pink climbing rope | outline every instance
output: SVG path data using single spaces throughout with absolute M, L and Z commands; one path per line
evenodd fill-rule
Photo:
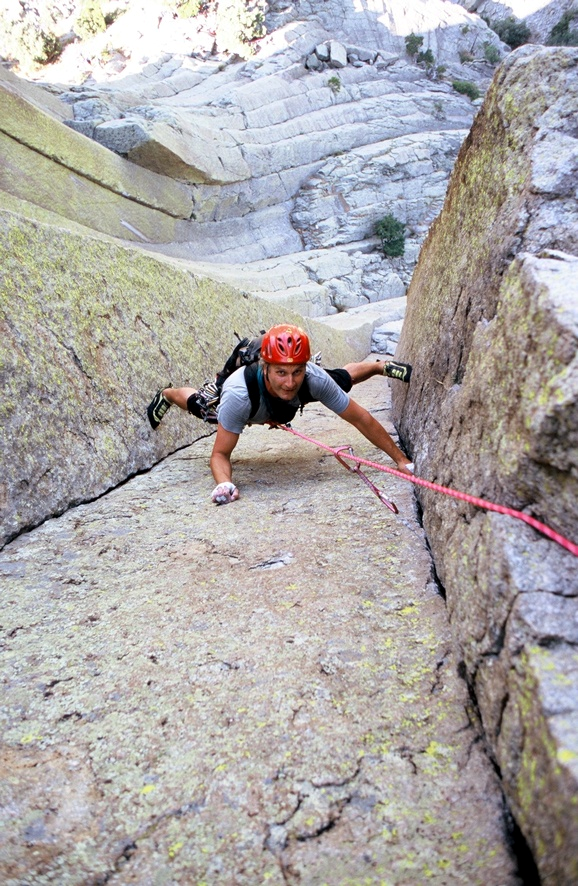
M 393 475 L 423 487 L 466 502 L 477 507 L 492 511 L 521 520 L 545 536 L 554 541 L 578 558 L 578 545 L 533 517 L 512 508 L 490 502 L 481 498 L 434 483 L 413 475 L 406 474 L 396 469 L 385 466 L 354 455 L 351 447 L 341 447 L 335 449 L 303 434 L 286 425 L 275 424 L 271 426 L 280 428 L 334 455 L 340 463 L 344 464 L 343 459 L 350 459 L 357 465 L 349 470 L 359 474 L 366 484 L 370 486 L 383 503 L 396 513 L 398 508 L 386 499 L 359 469 L 361 464 Z

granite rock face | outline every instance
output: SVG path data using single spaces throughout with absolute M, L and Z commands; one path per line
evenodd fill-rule
M 394 391 L 394 415 L 423 477 L 530 514 L 576 543 L 578 539 L 578 205 L 575 187 L 577 169 L 578 50 L 523 48 L 513 53 L 498 73 L 459 156 L 443 210 L 427 237 L 408 295 L 408 309 L 396 356 L 414 365 L 410 389 Z M 514 519 L 488 513 L 431 492 L 421 492 L 425 526 L 441 581 L 445 588 L 455 636 L 503 779 L 508 800 L 534 855 L 544 884 L 571 884 L 577 881 L 578 699 L 575 692 L 578 573 L 576 557 Z
M 6 211 L 0 214 L 0 293 L 2 413 L 1 541 L 75 503 L 95 497 L 208 431 L 206 425 L 183 414 L 153 433 L 146 418 L 146 407 L 159 387 L 184 384 L 196 386 L 216 374 L 236 342 L 233 329 L 249 335 L 283 320 L 308 324 L 302 317 L 203 276 L 196 276 L 184 267 L 104 240 L 67 231 L 54 225 L 34 223 Z M 316 345 L 335 366 L 366 354 L 352 351 L 333 330 L 318 325 L 313 336 Z
M 470 879 L 495 886 L 518 881 L 503 830 L 500 791 L 467 717 L 464 687 L 442 672 L 450 650 L 424 551 L 404 553 L 404 564 L 420 561 L 419 614 L 405 605 L 405 576 L 394 587 L 410 629 L 399 630 L 406 645 L 415 640 L 420 616 L 435 620 L 419 640 L 429 654 L 380 660 L 379 634 L 396 627 L 396 603 L 373 589 L 383 574 L 384 533 L 367 541 L 365 511 L 343 549 L 331 530 L 321 559 L 307 565 L 334 613 L 337 578 L 355 589 L 343 611 L 338 642 L 324 633 L 305 691 L 318 708 L 303 713 L 293 677 L 282 685 L 296 704 L 266 708 L 274 727 L 264 740 L 259 765 L 250 771 L 219 717 L 236 701 L 245 676 L 271 664 L 265 647 L 251 660 L 241 643 L 219 646 L 223 633 L 209 565 L 228 564 L 216 589 L 221 608 L 232 624 L 238 599 L 223 604 L 241 562 L 251 585 L 248 624 L 275 582 L 260 584 L 259 571 L 291 566 L 285 550 L 270 560 L 271 526 L 263 518 L 261 499 L 248 512 L 252 563 L 230 510 L 205 509 L 184 462 L 202 459 L 206 477 L 206 426 L 174 411 L 153 435 L 144 412 L 154 391 L 168 383 L 197 383 L 212 375 L 232 347 L 232 330 L 255 331 L 282 319 L 294 319 L 311 330 L 327 364 L 364 356 L 376 340 L 415 367 L 410 388 L 395 390 L 399 427 L 422 476 L 530 511 L 576 541 L 578 451 L 576 406 L 577 56 L 575 50 L 519 50 L 501 68 L 459 156 L 459 162 L 440 218 L 425 241 L 403 330 L 403 293 L 432 218 L 441 206 L 453 161 L 478 106 L 450 88 L 451 77 L 472 79 L 484 90 L 492 70 L 477 52 L 487 38 L 504 51 L 478 17 L 455 4 L 383 2 L 361 12 L 349 2 L 270 7 L 270 48 L 253 62 L 223 62 L 162 53 L 139 74 L 62 91 L 63 103 L 11 77 L 1 77 L 0 268 L 2 269 L 2 542 L 76 503 L 99 495 L 195 439 L 194 453 L 176 457 L 136 501 L 88 505 L 86 525 L 74 514 L 15 541 L 3 562 L 3 574 L 19 594 L 8 632 L 17 670 L 8 716 L 12 745 L 2 760 L 19 818 L 9 835 L 12 845 L 10 877 L 27 870 L 22 846 L 35 846 L 50 877 L 68 851 L 71 880 L 95 867 L 108 882 L 123 882 L 123 866 L 140 843 L 133 878 L 144 880 L 156 864 L 158 845 L 172 862 L 188 840 L 181 859 L 186 876 L 237 875 L 239 806 L 249 876 L 295 882 L 313 872 L 326 881 L 338 853 L 344 877 L 392 873 L 401 885 L 412 879 L 460 877 L 465 861 Z M 577 818 L 576 559 L 524 525 L 423 493 L 423 520 L 443 583 L 460 667 L 472 686 L 506 796 L 548 886 L 575 886 Z M 121 676 L 144 709 L 174 602 L 172 588 L 187 588 L 193 574 L 194 597 L 184 593 L 183 615 L 170 635 L 175 650 L 158 692 L 171 701 L 160 713 L 163 729 L 181 702 L 192 650 L 182 638 L 193 621 L 193 655 L 210 619 L 206 659 L 195 663 L 200 697 L 226 673 L 242 677 L 205 709 L 201 704 L 181 718 L 180 744 L 194 735 L 190 762 L 206 747 L 185 792 L 175 759 L 173 731 L 156 746 L 157 721 L 136 719 L 118 752 L 131 761 L 113 789 L 115 727 L 134 709 L 120 704 L 108 724 L 112 739 L 102 742 L 101 720 L 110 678 L 98 685 L 98 708 L 85 693 L 84 668 L 97 678 L 100 649 L 85 653 L 91 626 L 126 603 L 119 630 L 150 627 L 146 690 L 139 658 Z M 294 466 L 278 471 L 278 448 L 262 441 L 272 510 L 265 517 L 288 516 L 306 541 L 330 524 L 316 457 L 311 458 L 308 490 L 295 498 Z M 371 233 L 376 218 L 390 210 L 405 220 L 409 231 L 404 259 L 384 260 Z M 68 660 L 34 692 L 72 610 L 83 613 L 80 644 L 71 630 L 70 654 L 81 661 L 68 694 Z M 337 705 L 320 682 L 358 659 L 373 678 Z M 270 787 L 285 778 L 285 742 L 295 747 L 314 725 L 314 746 L 323 750 L 291 771 L 289 791 Z M 364 645 L 366 615 L 358 615 L 355 596 L 367 584 L 361 612 L 383 606 L 366 661 L 344 644 L 356 619 L 356 646 Z M 407 57 L 403 41 L 410 27 L 448 70 L 446 78 Z M 274 645 L 312 642 L 299 630 L 300 597 L 283 598 L 277 609 L 296 613 L 289 639 L 280 627 Z M 94 608 L 99 582 L 85 577 L 111 552 L 101 578 L 118 596 L 106 612 Z M 227 818 L 228 848 L 219 851 L 220 831 L 199 814 L 217 798 Z M 39 632 L 29 616 L 41 586 L 49 630 Z M 246 776 L 266 785 L 263 793 L 229 800 Z M 398 671 L 393 693 L 410 711 L 376 701 Z M 164 571 L 172 557 L 187 564 L 172 573 L 171 600 L 165 599 Z M 125 656 L 108 634 L 106 658 L 112 673 Z M 252 717 L 236 734 L 251 743 L 264 721 Z M 339 486 L 343 524 L 354 514 L 350 491 Z M 458 712 L 437 703 L 438 693 L 456 692 Z M 151 621 L 141 603 L 157 594 L 161 606 Z M 195 856 L 199 832 L 211 856 L 210 864 Z M 264 696 L 247 691 L 248 709 L 257 713 Z M 255 469 L 246 450 L 240 476 L 250 480 Z M 399 571 L 396 553 L 387 554 L 388 581 Z M 454 846 L 465 809 L 467 841 Z M 140 543 L 124 544 L 135 517 Z M 352 575 L 352 545 L 364 562 Z M 273 769 L 269 763 L 271 738 L 279 748 Z M 20 711 L 32 713 L 30 729 L 21 727 Z M 453 846 L 450 859 L 436 849 L 442 842 Z M 375 840 L 376 854 L 358 852 Z M 263 682 L 268 703 L 276 688 Z

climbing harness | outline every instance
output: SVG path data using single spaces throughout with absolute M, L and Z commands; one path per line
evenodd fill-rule
M 361 464 L 388 473 L 415 484 L 460 500 L 486 510 L 492 511 L 521 520 L 545 536 L 554 541 L 578 558 L 578 545 L 533 517 L 517 510 L 501 505 L 434 483 L 413 475 L 406 474 L 396 469 L 385 466 L 354 455 L 352 448 L 348 446 L 342 446 L 336 449 L 320 442 L 297 431 L 288 425 L 271 423 L 271 427 L 280 428 L 332 454 L 338 461 L 352 472 L 357 473 L 385 505 L 395 513 L 399 513 L 397 507 L 386 499 L 384 495 L 377 488 L 360 470 Z M 348 466 L 342 459 L 346 459 L 356 462 L 355 467 Z

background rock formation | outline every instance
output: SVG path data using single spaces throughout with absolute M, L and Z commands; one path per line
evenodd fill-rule
M 577 173 L 578 50 L 521 49 L 511 55 L 496 77 L 456 163 L 443 211 L 429 234 L 412 281 L 398 355 L 413 363 L 416 377 L 408 390 L 395 390 L 395 411 L 401 432 L 416 459 L 418 472 L 431 480 L 531 513 L 576 542 L 578 521 L 578 205 L 575 188 Z M 574 799 L 578 788 L 578 698 L 575 691 L 578 596 L 576 558 L 510 518 L 487 514 L 432 493 L 420 493 L 426 530 L 440 578 L 445 588 L 453 629 L 512 808 L 537 860 L 545 884 L 575 883 L 578 876 L 578 814 Z
M 51 101 L 58 94 L 68 130 L 58 125 L 59 151 L 46 151 L 28 133 L 8 131 L 12 167 L 21 166 L 29 174 L 5 176 L 1 186 L 11 194 L 109 234 L 185 260 L 211 262 L 213 276 L 235 280 L 238 286 L 313 317 L 334 315 L 354 307 L 371 307 L 366 316 L 349 323 L 369 328 L 368 351 L 373 329 L 392 319 L 385 301 L 403 295 L 429 224 L 441 208 L 451 165 L 472 121 L 477 105 L 451 88 L 453 78 L 470 81 L 483 93 L 494 71 L 483 50 L 492 45 L 498 60 L 507 49 L 480 18 L 451 3 L 407 1 L 401 12 L 398 3 L 384 0 L 360 10 L 349 0 L 336 0 L 323 6 L 270 4 L 267 19 L 268 35 L 258 42 L 258 55 L 247 61 L 216 54 L 206 42 L 212 16 L 200 16 L 195 24 L 175 19 L 165 8 L 152 23 L 150 9 L 124 12 L 106 31 L 86 43 L 67 46 L 60 61 L 50 67 Z M 375 222 L 390 212 L 406 224 L 406 255 L 397 259 L 384 258 L 374 231 Z M 120 170 L 132 168 L 145 185 L 135 204 L 134 189 L 109 188 L 110 177 L 91 172 L 99 164 L 123 180 Z M 412 31 L 423 36 L 423 47 L 435 60 L 428 66 L 407 53 L 405 39 Z M 64 155 L 94 158 L 71 176 Z M 327 253 L 322 274 L 310 261 L 312 247 Z M 100 59 L 105 46 L 116 47 L 113 61 Z M 328 60 L 313 70 L 309 64 L 312 53 Z M 162 189 L 161 203 L 150 204 L 148 193 Z M 179 187 L 178 210 L 165 197 Z M 51 185 L 33 189 L 39 177 Z M 387 348 L 382 334 L 373 345 Z M 98 145 L 109 147 L 107 160 Z

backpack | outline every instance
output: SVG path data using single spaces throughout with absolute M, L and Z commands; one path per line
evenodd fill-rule
M 306 379 L 298 392 L 301 407 L 295 407 L 270 397 L 259 377 L 258 364 L 264 332 L 263 329 L 260 335 L 252 338 L 240 338 L 238 334 L 234 333 L 239 341 L 213 382 L 208 381 L 203 384 L 195 396 L 199 410 L 188 409 L 208 423 L 217 424 L 217 411 L 224 383 L 229 376 L 241 366 L 245 366 L 245 379 L 251 403 L 251 410 L 249 421 L 257 412 L 263 397 L 269 413 L 275 421 L 285 424 L 293 419 L 299 408 L 302 411 L 305 404 L 314 400 L 310 395 Z

